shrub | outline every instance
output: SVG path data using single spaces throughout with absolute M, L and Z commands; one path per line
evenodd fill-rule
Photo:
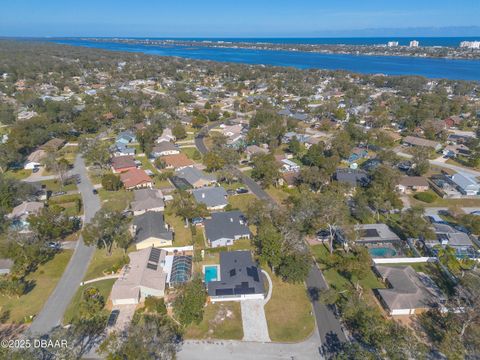
M 436 199 L 436 195 L 432 193 L 428 192 L 422 192 L 414 195 L 414 198 L 420 201 L 428 203 L 433 203 Z
M 102 185 L 103 188 L 108 191 L 116 191 L 122 188 L 123 184 L 119 176 L 112 174 L 107 174 L 103 176 L 101 181 Z

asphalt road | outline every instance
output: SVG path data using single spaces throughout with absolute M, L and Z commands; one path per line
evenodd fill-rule
M 65 311 L 83 279 L 90 261 L 92 257 L 95 247 L 88 247 L 83 243 L 83 239 L 80 237 L 71 259 L 60 280 L 53 292 L 40 312 L 35 318 L 28 330 L 28 335 L 42 335 L 47 333 L 54 328 L 60 325 Z M 93 216 L 100 208 L 100 201 L 97 195 L 93 195 L 93 186 L 88 177 L 84 161 L 80 156 L 77 156 L 72 173 L 80 175 L 80 182 L 78 188 L 82 196 L 85 211 L 84 216 L 84 223 L 88 223 Z
M 321 347 L 326 348 L 333 347 L 340 342 L 347 341 L 339 320 L 336 316 L 334 310 L 319 302 L 318 296 L 320 291 L 328 287 L 320 270 L 314 263 L 306 280 L 306 284 L 309 291 L 318 330 L 320 337 L 320 343 L 316 345 L 318 350 Z M 256 197 L 268 201 L 269 203 L 277 205 L 275 201 L 267 192 L 263 190 L 261 186 L 248 176 L 237 169 L 237 175 Z M 204 143 L 204 137 L 201 135 L 195 138 L 195 143 L 199 151 L 203 154 L 209 152 Z M 218 125 L 218 124 L 206 126 L 208 130 Z M 207 133 L 202 131 L 202 134 Z M 231 357 L 231 352 L 228 357 Z

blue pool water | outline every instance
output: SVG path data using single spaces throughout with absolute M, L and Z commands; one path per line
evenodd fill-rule
M 204 270 L 205 274 L 204 275 L 204 279 L 205 283 L 207 283 L 211 281 L 214 281 L 218 280 L 218 267 L 216 266 L 205 266 Z
M 314 68 L 334 70 L 344 70 L 362 73 L 373 74 L 380 73 L 390 75 L 418 75 L 430 78 L 443 78 L 459 80 L 480 80 L 480 60 L 463 60 L 428 58 L 401 56 L 373 56 L 346 54 L 329 54 L 295 51 L 262 50 L 238 48 L 220 48 L 172 45 L 170 46 L 120 43 L 114 42 L 98 42 L 75 38 L 76 39 L 56 39 L 50 40 L 56 43 L 117 51 L 140 52 L 151 55 L 174 56 L 193 59 L 243 63 L 250 64 L 259 64 L 296 67 L 301 69 Z
M 397 254 L 395 250 L 391 248 L 387 247 L 380 247 L 376 248 L 370 248 L 369 251 L 372 257 L 392 257 L 396 255 Z

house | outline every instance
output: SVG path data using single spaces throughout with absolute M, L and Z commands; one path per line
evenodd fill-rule
M 443 121 L 445 125 L 445 127 L 450 128 L 458 127 L 463 121 L 462 117 L 458 116 L 450 116 Z
M 430 277 L 423 273 L 417 272 L 410 266 L 377 266 L 373 269 L 381 277 L 388 287 L 386 288 L 375 289 L 374 291 L 383 306 L 390 316 L 418 314 L 431 308 L 444 301 L 445 299 L 442 293 L 436 284 Z
M 353 149 L 351 154 L 348 159 L 348 162 L 351 163 L 355 162 L 368 156 L 368 150 L 361 148 L 357 148 Z
M 163 196 L 163 193 L 158 189 L 142 189 L 134 190 L 134 201 L 129 205 L 135 216 L 140 215 L 148 211 L 160 212 L 164 211 L 165 207 Z
M 180 151 L 173 143 L 165 141 L 163 141 L 154 146 L 151 153 L 153 157 L 157 158 L 158 157 L 163 156 L 180 154 Z
M 408 136 L 403 139 L 403 143 L 410 146 L 416 146 L 430 148 L 434 149 L 436 151 L 440 150 L 442 146 L 441 144 L 435 141 L 430 140 L 422 138 L 412 136 Z
M 27 157 L 27 160 L 24 165 L 24 169 L 31 170 L 41 165 L 41 161 L 46 157 L 47 153 L 46 151 L 41 149 L 38 149 L 33 152 Z
M 176 169 L 176 170 L 185 168 L 186 167 L 190 167 L 195 165 L 195 163 L 191 160 L 184 154 L 183 153 L 179 153 L 179 154 L 163 156 L 159 158 L 166 164 L 166 168 L 171 169 Z
M 40 145 L 40 149 L 47 151 L 58 151 L 61 147 L 62 149 L 63 145 L 67 142 L 64 139 L 54 138 L 44 143 L 41 147 Z
M 288 159 L 282 159 L 281 161 L 280 159 L 281 167 L 281 172 L 299 172 L 300 170 L 300 166 L 296 163 Z
M 192 193 L 197 203 L 202 203 L 206 205 L 208 210 L 221 210 L 225 208 L 228 204 L 227 199 L 227 193 L 223 187 L 203 187 L 205 188 L 193 189 Z
M 355 240 L 357 242 L 369 243 L 386 242 L 398 242 L 402 240 L 385 224 L 381 223 L 379 224 L 359 224 L 354 227 L 357 237 Z
M 137 250 L 149 247 L 171 246 L 173 241 L 173 233 L 169 228 L 169 227 L 164 221 L 164 216 L 162 212 L 148 211 L 143 214 L 134 217 L 132 228 L 132 231 Z
M 114 306 L 118 305 L 137 304 L 148 296 L 163 297 L 165 292 L 167 277 L 167 273 L 165 270 L 167 251 L 152 247 L 148 247 L 139 251 L 129 253 L 130 262 L 123 268 L 119 278 L 115 282 L 112 288 L 110 297 Z
M 44 207 L 44 203 L 42 202 L 34 202 L 24 201 L 19 205 L 13 208 L 11 212 L 8 214 L 8 218 L 12 219 L 25 218 L 30 215 L 36 215 L 40 213 L 40 212 Z
M 135 160 L 133 156 L 116 156 L 111 159 L 111 163 L 112 171 L 115 173 L 121 173 L 137 169 L 136 165 Z
M 123 143 L 119 142 L 117 142 L 111 147 L 110 151 L 117 157 L 124 156 L 132 156 L 136 154 L 135 148 L 131 147 L 129 147 Z
M 299 173 L 297 172 L 282 172 L 281 177 L 278 181 L 280 186 L 284 186 L 285 184 L 288 188 L 292 188 L 297 184 L 298 180 L 298 177 Z
M 229 125 L 221 126 L 223 135 L 224 135 L 229 138 L 241 134 L 243 129 L 243 125 L 241 124 L 237 124 L 233 125 Z
M 471 150 L 466 145 L 462 144 L 459 144 L 455 145 L 448 145 L 441 151 L 444 156 L 453 158 L 459 156 L 463 156 L 467 157 L 471 155 Z
M 169 128 L 165 128 L 162 133 L 162 135 L 157 138 L 155 142 L 158 144 L 162 142 L 174 142 L 176 141 L 176 137 L 172 134 L 172 130 Z
M 413 192 L 421 192 L 429 190 L 429 184 L 426 178 L 418 176 L 403 176 L 399 181 L 396 187 L 397 191 L 403 194 L 407 194 Z
M 444 248 L 448 246 L 454 249 L 457 257 L 462 259 L 467 258 L 478 258 L 478 254 L 469 235 L 454 228 L 443 221 L 441 218 L 442 222 L 436 222 L 432 223 L 435 234 L 435 239 L 428 240 L 424 240 L 425 245 L 435 254 L 437 254 L 439 246 Z
M 178 178 L 183 179 L 187 184 L 193 188 L 199 188 L 212 185 L 216 183 L 216 179 L 214 176 L 206 174 L 202 171 L 194 167 L 187 167 L 176 171 L 175 174 Z
M 358 185 L 364 186 L 368 184 L 369 180 L 368 176 L 366 171 L 362 170 L 346 168 L 338 168 L 335 173 L 334 177 L 338 182 L 346 184 L 352 187 L 356 187 Z
M 268 152 L 268 150 L 262 147 L 260 147 L 256 145 L 250 145 L 246 147 L 245 152 L 248 161 L 249 160 L 250 161 L 254 155 L 261 154 L 267 154 Z
M 1 259 L 0 260 L 0 275 L 6 275 L 10 273 L 12 268 L 14 264 L 14 261 L 10 259 L 3 258 Z
M 120 179 L 127 190 L 137 189 L 144 188 L 153 188 L 153 181 L 147 174 L 144 170 L 135 168 L 127 171 L 120 174 Z
M 136 138 L 134 133 L 132 131 L 128 130 L 126 131 L 124 131 L 119 134 L 116 139 L 116 142 L 126 144 L 124 145 L 134 142 L 136 142 Z
M 215 247 L 232 245 L 234 241 L 243 238 L 250 238 L 250 231 L 248 227 L 246 219 L 242 212 L 238 211 L 230 211 L 226 212 L 220 212 L 211 214 L 211 219 L 206 219 L 204 223 L 205 229 L 205 235 L 207 240 L 211 247 L 215 248 Z
M 451 178 L 452 182 L 461 193 L 468 196 L 474 196 L 480 194 L 480 184 L 473 178 L 465 174 L 459 173 L 455 173 Z
M 220 253 L 220 279 L 216 281 L 209 281 L 207 284 L 207 291 L 211 302 L 226 301 L 237 301 L 257 299 L 265 299 L 265 290 L 261 268 L 255 264 L 249 251 L 230 251 Z

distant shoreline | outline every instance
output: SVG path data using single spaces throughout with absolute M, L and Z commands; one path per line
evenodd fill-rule
M 219 48 L 229 48 L 234 49 L 238 48 L 254 50 L 289 51 L 310 52 L 324 54 L 362 55 L 369 56 L 397 56 L 452 59 L 475 60 L 480 59 L 480 49 L 476 49 L 447 46 L 423 46 L 413 47 L 402 45 L 387 46 L 387 43 L 383 44 L 329 44 L 268 42 L 242 39 L 234 40 L 207 40 L 174 39 L 120 38 L 83 37 L 77 39 L 98 42 L 111 42 L 125 44 L 137 44 L 149 46 L 166 46 L 170 45 L 179 46 L 189 46 Z M 379 38 L 364 38 L 367 39 L 381 39 Z M 391 41 L 394 43 L 400 43 L 397 41 Z M 385 40 L 390 38 L 382 38 Z

